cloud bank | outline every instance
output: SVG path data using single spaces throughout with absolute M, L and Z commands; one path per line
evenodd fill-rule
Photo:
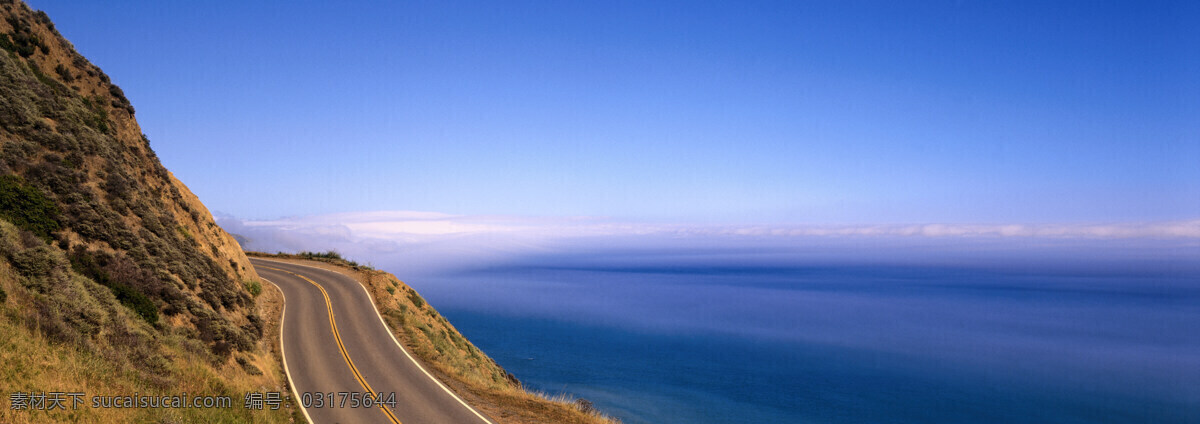
M 623 222 L 598 217 L 566 217 L 558 218 L 478 215 L 456 215 L 434 212 L 408 211 L 374 211 L 332 214 L 257 221 L 239 221 L 246 227 L 267 227 L 284 229 L 321 228 L 330 231 L 404 239 L 417 239 L 429 236 L 452 236 L 476 234 L 519 234 L 541 237 L 567 237 L 659 234 L 676 235 L 804 236 L 909 236 L 932 237 L 1041 237 L 1074 238 L 1200 238 L 1200 220 L 1146 223 L 1075 224 L 945 224 L 756 226 L 661 224 Z M 223 223 L 237 218 L 224 216 Z
M 793 253 L 809 248 L 809 255 L 820 255 L 823 250 L 838 249 L 844 254 L 858 254 L 868 250 L 892 249 L 891 255 L 910 255 L 922 249 L 950 254 L 982 247 L 1006 249 L 1013 252 L 1028 251 L 1032 246 L 1067 245 L 1078 247 L 1103 246 L 1169 246 L 1170 253 L 1200 247 L 1200 219 L 1174 222 L 1087 224 L 949 224 L 740 226 L 736 225 L 696 225 L 628 222 L 596 217 L 544 217 L 461 215 L 414 211 L 377 211 L 344 213 L 266 220 L 243 220 L 224 215 L 217 220 L 226 230 L 245 238 L 245 249 L 265 251 L 335 250 L 359 260 L 385 266 L 401 266 L 408 269 L 429 270 L 448 268 L 468 263 L 481 266 L 523 256 L 542 255 L 586 248 L 711 248 L 788 249 Z

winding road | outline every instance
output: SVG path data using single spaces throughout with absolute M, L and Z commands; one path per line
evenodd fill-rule
M 439 423 L 491 423 L 428 374 L 397 342 L 383 322 L 364 287 L 350 277 L 325 269 L 259 258 L 250 258 L 259 275 L 282 290 L 285 300 L 281 334 L 285 368 L 293 387 L 292 395 L 310 422 L 317 424 L 334 423 L 399 423 L 410 424 Z M 394 392 L 394 406 L 366 405 L 376 399 L 387 401 Z

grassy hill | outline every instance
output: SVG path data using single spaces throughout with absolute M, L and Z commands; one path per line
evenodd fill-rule
M 269 335 L 276 324 L 279 293 L 269 290 L 256 295 L 247 290 L 260 282 L 235 240 L 220 228 L 197 198 L 161 165 L 134 118 L 135 110 L 118 85 L 80 54 L 57 31 L 48 16 L 18 1 L 0 1 L 0 184 L 0 336 L 5 370 L 0 377 L 0 392 L 83 392 L 90 396 L 188 393 L 231 396 L 236 409 L 81 409 L 53 412 L 0 409 L 0 422 L 88 421 L 237 422 L 285 422 L 295 418 L 289 410 L 254 412 L 240 408 L 245 392 L 287 391 Z

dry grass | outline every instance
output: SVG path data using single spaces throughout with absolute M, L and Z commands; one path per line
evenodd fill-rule
M 279 339 L 266 337 L 253 349 L 223 358 L 213 355 L 202 342 L 190 337 L 187 332 L 154 327 L 117 302 L 107 289 L 88 279 L 66 270 L 58 270 L 63 276 L 54 279 L 55 291 L 43 292 L 36 289 L 38 284 L 52 284 L 20 273 L 9 261 L 0 260 L 0 287 L 7 295 L 0 307 L 0 391 L 6 402 L 0 408 L 0 423 L 87 422 L 239 423 L 248 422 L 281 423 L 296 422 L 292 407 L 275 411 L 248 410 L 242 407 L 245 394 L 251 392 L 288 392 L 274 343 Z M 125 396 L 136 394 L 144 395 L 229 396 L 232 409 L 150 409 L 90 408 L 91 396 Z M 83 393 L 86 404 L 74 409 L 52 411 L 11 409 L 8 396 L 17 392 L 48 393 L 52 392 Z M 283 294 L 265 290 L 256 302 L 260 313 L 267 317 L 277 317 Z M 0 219 L 0 250 L 9 251 L 18 238 L 15 228 Z M 46 333 L 46 328 L 82 329 L 76 338 L 64 338 L 64 333 Z M 99 323 L 93 327 L 72 324 L 75 314 L 83 314 Z M 58 305 L 60 315 L 46 316 L 38 312 L 47 304 Z M 265 332 L 278 332 L 278 319 L 264 322 Z M 50 319 L 64 321 L 47 325 Z
M 263 257 L 333 270 L 356 279 L 367 288 L 379 310 L 395 335 L 424 366 L 463 399 L 497 423 L 569 423 L 590 424 L 613 423 L 618 421 L 591 407 L 590 402 L 565 395 L 551 395 L 527 390 L 513 377 L 464 337 L 414 290 L 391 274 L 361 266 L 350 266 L 349 261 L 328 259 L 318 261 L 299 259 L 295 255 L 246 252 L 250 256 Z
M 149 379 L 128 364 L 112 361 L 103 352 L 114 348 L 100 345 L 99 352 L 86 351 L 72 345 L 54 342 L 29 327 L 13 308 L 4 307 L 5 316 L 0 317 L 0 361 L 5 365 L 0 371 L 0 391 L 5 397 L 16 392 L 82 392 L 87 403 L 92 396 L 134 395 L 172 395 L 181 394 L 230 396 L 233 406 L 229 409 L 109 409 L 83 406 L 75 410 L 42 411 L 12 410 L 7 402 L 0 409 L 0 423 L 86 422 L 106 423 L 125 422 L 238 423 L 249 422 L 276 423 L 295 422 L 290 409 L 254 411 L 242 408 L 244 393 L 278 391 L 286 394 L 277 364 L 268 352 L 250 356 L 250 361 L 263 369 L 262 375 L 251 375 L 233 360 L 213 365 L 208 354 L 189 349 L 187 339 L 180 336 L 167 336 L 158 348 L 165 357 L 171 358 L 159 378 Z M 123 317 L 130 322 L 137 322 L 135 318 Z
M 234 406 L 229 409 L 147 409 L 91 408 L 84 405 L 75 410 L 42 411 L 12 410 L 7 403 L 0 410 L 0 423 L 81 422 L 185 422 L 189 423 L 248 422 L 281 423 L 291 422 L 289 411 L 252 411 L 242 407 L 242 393 L 264 389 L 260 382 L 229 367 L 210 367 L 200 358 L 187 354 L 176 346 L 164 348 L 178 358 L 170 367 L 171 388 L 163 390 L 157 382 L 149 382 L 98 355 L 53 342 L 6 317 L 0 321 L 0 358 L 6 365 L 0 373 L 0 391 L 7 395 L 16 392 L 83 392 L 85 401 L 96 395 L 173 395 L 181 393 L 230 396 Z

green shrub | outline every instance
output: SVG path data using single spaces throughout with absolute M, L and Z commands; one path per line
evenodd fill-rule
M 89 116 L 85 116 L 85 124 L 94 128 L 103 133 L 109 133 L 108 120 L 108 113 L 103 101 L 98 95 L 94 98 L 90 99 L 85 96 L 82 100 L 84 106 L 92 112 Z
M 258 338 L 261 338 L 264 332 L 264 328 L 265 324 L 259 315 L 253 313 L 246 315 L 248 323 L 243 326 L 244 333 L 254 335 Z
M 25 183 L 18 177 L 14 175 L 0 176 L 0 216 L 6 219 L 18 227 L 31 232 L 46 240 L 50 240 L 51 234 L 59 229 L 61 224 L 58 219 L 59 211 L 57 205 L 44 195 L 39 189 Z
M 71 82 L 74 80 L 74 76 L 72 75 L 67 67 L 61 64 L 58 64 L 55 69 L 56 73 L 66 82 Z
M 119 101 L 119 103 L 123 105 L 129 103 L 123 91 L 119 86 L 113 84 L 109 86 L 109 93 Z
M 325 252 L 317 252 L 301 251 L 296 255 L 306 259 L 317 259 L 340 260 L 346 260 L 337 252 L 332 250 Z
M 61 92 L 66 92 L 67 88 L 62 84 L 43 73 L 35 62 L 29 60 L 28 64 L 35 77 L 43 84 L 54 90 Z
M 139 316 L 151 324 L 156 324 L 158 320 L 158 313 L 157 306 L 143 293 L 137 289 L 113 278 L 106 268 L 113 259 L 102 255 L 99 259 L 80 245 L 71 255 L 70 259 L 72 268 L 78 273 L 101 285 L 109 288 L 120 303 L 134 311 Z M 121 272 L 121 274 L 128 274 L 131 272 Z
M 158 323 L 158 313 L 156 305 L 150 299 L 140 292 L 133 288 L 127 285 L 119 283 L 115 283 L 109 287 L 120 303 L 131 309 L 140 317 L 152 325 Z
M 386 289 L 389 293 L 390 294 L 394 294 L 395 292 L 395 287 L 391 286 L 387 286 Z
M 408 292 L 407 296 L 412 303 L 414 304 L 417 309 L 422 309 L 425 303 L 423 299 L 414 291 L 410 289 Z
M 32 33 L 32 28 L 29 23 L 21 20 L 15 16 L 10 16 L 5 19 L 12 28 L 11 41 L 0 43 L 0 47 L 18 54 L 22 57 L 29 57 L 37 50 L 47 53 L 48 49 L 37 36 Z
M 27 58 L 33 54 L 37 49 L 39 47 L 40 41 L 37 37 L 25 32 L 21 32 L 12 35 L 12 44 L 14 47 L 14 51 L 22 57 Z
M 246 289 L 251 295 L 256 297 L 260 295 L 262 291 L 262 287 L 261 283 L 257 281 L 251 280 L 244 283 Z
M 177 229 L 180 234 L 184 236 L 184 238 L 190 241 L 194 241 L 194 237 L 187 228 L 181 225 L 177 225 Z
M 246 358 L 242 356 L 238 356 L 235 361 L 250 375 L 263 375 L 262 371 L 254 365 L 249 362 Z
M 14 267 L 21 274 L 30 277 L 41 277 L 50 275 L 51 271 L 61 265 L 58 258 L 54 254 L 54 250 L 50 247 L 43 245 L 36 247 L 23 250 L 14 254 L 11 260 Z

